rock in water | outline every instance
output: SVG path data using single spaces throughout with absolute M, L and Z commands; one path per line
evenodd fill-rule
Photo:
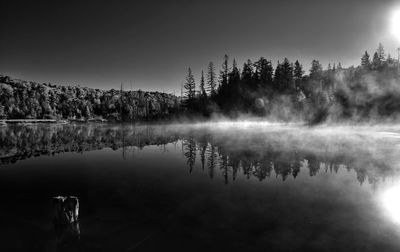
M 73 196 L 56 196 L 58 197 L 53 197 L 54 219 L 54 224 L 57 225 L 64 225 L 68 224 L 77 223 L 79 218 L 79 201 L 77 197 Z

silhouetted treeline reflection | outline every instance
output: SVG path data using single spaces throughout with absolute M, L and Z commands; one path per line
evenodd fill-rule
M 338 142 L 328 143 L 329 139 L 313 139 L 313 146 L 305 145 L 301 148 L 294 143 L 286 142 L 283 143 L 275 142 L 279 138 L 278 133 L 271 133 L 271 135 L 265 135 L 266 139 L 255 136 L 249 135 L 247 139 L 239 138 L 228 134 L 216 138 L 212 135 L 199 135 L 197 139 L 192 136 L 188 137 L 183 143 L 185 147 L 185 155 L 191 172 L 193 169 L 193 164 L 198 152 L 200 156 L 201 167 L 207 167 L 209 176 L 212 178 L 219 170 L 226 183 L 231 180 L 235 180 L 239 172 L 247 178 L 256 177 L 260 182 L 272 176 L 279 177 L 284 181 L 290 176 L 296 178 L 301 170 L 304 172 L 308 172 L 309 176 L 314 176 L 321 172 L 332 172 L 337 173 L 339 169 L 354 170 L 357 174 L 358 181 L 362 184 L 367 180 L 372 184 L 383 178 L 395 175 L 395 170 L 389 162 L 389 160 L 384 160 L 383 156 L 378 156 L 365 146 L 359 145 L 359 142 L 351 142 L 355 139 L 342 139 Z M 287 140 L 283 135 L 281 137 L 282 142 Z M 196 140 L 196 145 L 193 144 L 195 138 Z M 193 151 L 196 147 L 197 151 Z
M 268 129 L 255 128 L 251 130 L 229 129 L 215 129 L 207 127 L 172 125 L 151 126 L 113 125 L 82 124 L 68 125 L 42 125 L 22 126 L 14 125 L 0 128 L 0 158 L 1 164 L 9 164 L 18 160 L 43 155 L 52 155 L 65 152 L 76 152 L 80 153 L 106 148 L 121 151 L 123 158 L 132 146 L 138 149 L 151 145 L 165 145 L 171 143 L 182 146 L 182 153 L 186 159 L 186 164 L 191 173 L 197 166 L 211 178 L 221 175 L 226 183 L 235 180 L 240 173 L 246 178 L 255 178 L 261 182 L 270 177 L 280 178 L 284 181 L 290 177 L 296 178 L 300 172 L 314 176 L 321 172 L 331 172 L 337 173 L 339 169 L 355 170 L 360 185 L 366 181 L 371 184 L 387 177 L 394 176 L 396 172 L 397 149 L 388 147 L 388 139 L 374 138 L 372 132 L 356 133 L 337 132 L 333 133 L 320 132 L 306 129 L 280 128 L 275 127 Z
M 86 125 L 82 124 L 54 125 L 49 125 L 43 124 L 41 125 L 33 125 L 29 126 L 19 125 L 15 125 L 4 127 L 0 127 L 0 160 L 1 164 L 12 163 L 18 160 L 43 155 L 52 155 L 65 152 L 76 152 L 80 153 L 107 148 L 115 150 L 129 146 L 133 146 L 140 149 L 148 145 L 161 145 L 173 142 L 178 139 L 178 135 L 169 133 L 159 127 L 126 126 L 100 125 L 90 124 Z

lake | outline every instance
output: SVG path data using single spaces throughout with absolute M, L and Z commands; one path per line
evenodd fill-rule
M 308 127 L 295 124 L 278 124 L 263 122 L 222 122 L 216 123 L 155 125 L 77 124 L 0 125 L 0 232 L 1 238 L 0 251 L 158 251 L 162 250 L 217 251 L 400 251 L 400 126 L 393 125 L 377 126 L 332 126 Z M 78 197 L 80 202 L 79 228 L 62 234 L 54 231 L 52 196 L 73 195 Z

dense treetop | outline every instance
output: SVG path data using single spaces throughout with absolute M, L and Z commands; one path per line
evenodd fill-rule
M 263 57 L 255 61 L 247 60 L 240 70 L 234 58 L 229 65 L 230 59 L 226 54 L 223 58 L 218 86 L 215 85 L 215 72 L 214 65 L 211 61 L 207 70 L 208 79 L 206 97 L 203 92 L 198 92 L 196 87 L 193 91 L 193 82 L 191 78 L 191 90 L 187 90 L 185 100 L 186 109 L 192 113 L 201 113 L 207 116 L 218 112 L 234 118 L 240 115 L 260 116 L 280 120 L 298 120 L 316 123 L 328 120 L 335 122 L 345 120 L 365 121 L 378 120 L 396 120 L 400 110 L 400 79 L 399 62 L 388 55 L 386 56 L 383 45 L 379 45 L 371 60 L 370 55 L 367 51 L 361 56 L 360 66 L 354 67 L 342 68 L 341 63 L 330 65 L 325 70 L 318 60 L 313 60 L 308 71 L 297 59 L 294 63 L 285 58 L 274 67 L 270 61 Z

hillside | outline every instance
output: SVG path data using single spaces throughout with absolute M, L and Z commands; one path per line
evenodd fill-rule
M 159 92 L 129 91 L 122 91 L 113 89 L 109 90 L 104 90 L 75 86 L 61 86 L 43 83 L 13 79 L 7 76 L 0 75 L 0 119 L 24 119 L 28 118 L 37 119 L 81 119 L 102 118 L 110 120 L 122 120 L 126 121 L 150 119 L 163 118 L 168 116 L 177 111 L 179 104 L 179 98 L 173 95 Z

